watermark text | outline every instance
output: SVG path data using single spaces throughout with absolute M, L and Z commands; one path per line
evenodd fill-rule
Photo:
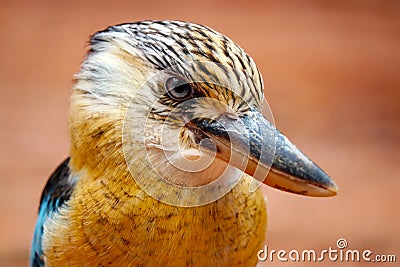
M 312 249 L 297 250 L 295 249 L 289 251 L 285 250 L 279 250 L 269 249 L 266 244 L 263 249 L 259 250 L 257 256 L 260 261 L 267 261 L 274 262 L 272 261 L 291 262 L 320 262 L 329 261 L 334 262 L 338 261 L 343 262 L 396 262 L 396 255 L 392 254 L 375 254 L 370 250 L 347 249 L 348 245 L 347 240 L 343 238 L 337 240 L 335 248 L 331 247 L 319 251 Z

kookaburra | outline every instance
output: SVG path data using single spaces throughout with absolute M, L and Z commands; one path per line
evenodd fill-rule
M 257 252 L 264 244 L 267 221 L 265 200 L 258 186 L 260 182 L 288 192 L 310 196 L 334 196 L 338 189 L 334 181 L 300 151 L 273 126 L 272 119 L 262 115 L 261 109 L 265 108 L 263 81 L 254 61 L 245 51 L 227 37 L 207 27 L 192 23 L 176 21 L 142 21 L 113 26 L 94 34 L 90 40 L 90 49 L 82 64 L 73 87 L 69 115 L 70 155 L 51 176 L 43 191 L 32 245 L 31 266 L 256 266 Z

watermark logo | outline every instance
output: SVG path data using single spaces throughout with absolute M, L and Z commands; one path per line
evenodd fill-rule
M 352 249 L 348 248 L 348 241 L 344 238 L 339 238 L 336 242 L 336 246 L 321 250 L 307 249 L 301 250 L 293 249 L 289 251 L 285 250 L 279 250 L 269 249 L 266 244 L 263 249 L 258 251 L 257 256 L 260 261 L 268 261 L 272 262 L 276 261 L 283 262 L 325 262 L 329 261 L 334 262 L 396 262 L 396 255 L 392 254 L 375 254 L 372 250 L 366 249 L 367 250 Z
M 249 185 L 249 192 L 255 191 L 267 175 L 274 159 L 276 144 L 276 131 L 271 110 L 262 93 L 261 84 L 256 84 L 245 76 L 243 72 L 230 67 L 212 62 L 187 62 L 155 73 L 145 81 L 132 98 L 125 114 L 123 133 L 123 152 L 128 167 L 137 184 L 148 194 L 160 201 L 174 206 L 189 207 L 201 206 L 215 201 L 227 194 L 240 180 L 248 164 L 251 138 L 260 140 L 257 148 L 260 152 L 257 156 L 264 164 L 256 166 L 252 176 L 256 178 Z M 268 123 L 267 127 L 263 128 L 262 135 L 257 135 L 259 117 L 252 115 L 253 110 L 261 112 Z M 254 125 L 254 129 L 247 126 Z

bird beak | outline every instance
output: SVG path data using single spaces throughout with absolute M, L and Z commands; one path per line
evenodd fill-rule
M 269 122 L 260 112 L 253 110 L 247 115 L 235 118 L 234 116 L 222 115 L 217 120 L 196 119 L 186 124 L 196 137 L 196 141 L 206 138 L 210 138 L 214 145 L 210 145 L 210 142 L 199 142 L 203 150 L 213 150 L 214 155 L 222 160 L 252 176 L 259 181 L 278 189 L 289 192 L 302 195 L 323 197 L 336 195 L 338 187 L 334 181 L 320 168 L 306 156 Z

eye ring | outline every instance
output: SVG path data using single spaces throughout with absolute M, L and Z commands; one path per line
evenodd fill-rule
M 183 101 L 192 98 L 194 94 L 194 88 L 188 83 L 183 79 L 176 77 L 169 77 L 165 82 L 165 88 L 167 93 L 170 98 L 176 101 Z

